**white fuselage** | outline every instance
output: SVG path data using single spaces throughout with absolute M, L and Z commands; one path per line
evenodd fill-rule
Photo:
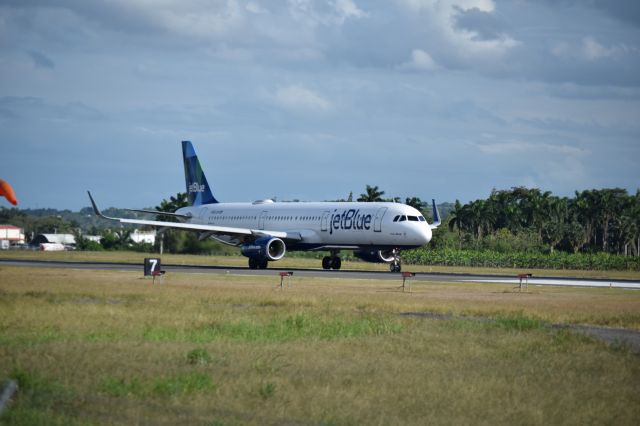
M 383 202 L 284 202 L 278 203 L 269 200 L 251 203 L 220 203 L 181 208 L 176 213 L 192 215 L 188 222 L 194 224 L 276 231 L 301 236 L 301 243 L 286 244 L 288 249 L 339 249 L 375 247 L 400 248 L 415 248 L 428 244 L 432 237 L 432 229 L 418 210 L 403 204 Z M 240 243 L 234 238 L 215 237 L 220 240 L 234 245 Z

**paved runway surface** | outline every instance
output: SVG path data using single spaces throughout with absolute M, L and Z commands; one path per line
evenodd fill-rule
M 136 271 L 142 272 L 143 268 L 141 264 L 98 262 L 74 262 L 23 260 L 0 260 L 0 265 L 81 269 Z M 581 279 L 549 277 L 535 277 L 529 279 L 529 285 L 577 286 L 586 287 L 612 287 L 619 288 L 640 289 L 640 281 L 634 280 Z M 168 272 L 220 274 L 228 274 L 250 276 L 272 276 L 285 269 L 272 268 L 263 270 L 252 270 L 242 267 L 179 265 L 164 264 L 163 269 Z M 328 271 L 317 269 L 286 269 L 294 272 L 295 276 L 310 277 L 374 280 L 401 280 L 399 273 L 344 270 L 338 271 Z M 519 279 L 515 277 L 484 275 L 441 273 L 416 273 L 413 281 L 461 282 L 519 284 Z M 405 270 L 411 269 L 405 265 Z

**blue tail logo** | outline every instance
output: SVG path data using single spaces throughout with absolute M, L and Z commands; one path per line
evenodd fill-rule
M 204 204 L 209 204 L 218 203 L 212 193 L 193 147 L 190 141 L 182 141 L 182 147 L 186 187 L 189 203 L 191 206 L 198 206 Z

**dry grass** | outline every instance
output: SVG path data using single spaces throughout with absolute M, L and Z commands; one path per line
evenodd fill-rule
M 638 355 L 567 331 L 547 329 L 540 321 L 608 324 L 640 329 L 640 292 L 615 289 L 539 288 L 529 293 L 514 293 L 509 285 L 415 283 L 411 294 L 400 292 L 387 282 L 347 280 L 292 278 L 291 286 L 280 292 L 277 277 L 249 277 L 172 273 L 154 287 L 138 273 L 0 267 L 0 379 L 16 376 L 22 385 L 20 395 L 0 422 L 11 424 L 425 424 L 487 423 L 564 424 L 604 423 L 635 424 L 640 414 L 640 366 Z M 499 319 L 495 322 L 464 319 L 439 320 L 400 316 L 398 312 L 440 312 Z M 519 318 L 526 327 L 512 326 L 509 318 Z
M 532 273 L 536 276 L 589 278 L 628 279 L 640 280 L 640 271 L 606 271 L 576 270 L 560 270 L 497 268 L 456 267 L 413 265 L 404 265 L 404 269 L 416 272 L 429 272 L 496 275 L 513 276 L 523 272 Z M 145 257 L 158 256 L 153 254 L 132 252 L 77 252 L 73 251 L 53 252 L 27 251 L 5 251 L 0 253 L 0 259 L 52 260 L 61 261 L 109 262 L 142 263 Z M 162 258 L 163 264 L 220 266 L 247 267 L 247 258 L 240 256 L 211 256 L 163 254 Z M 284 268 L 321 269 L 321 261 L 317 259 L 286 257 L 282 260 L 271 264 L 275 268 Z M 389 271 L 388 265 L 356 261 L 344 261 L 341 269 L 352 270 Z

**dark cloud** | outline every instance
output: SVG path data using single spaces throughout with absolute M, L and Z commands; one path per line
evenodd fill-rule
M 630 24 L 640 28 L 640 1 L 636 0 L 542 0 L 542 2 L 538 0 L 528 0 L 532 3 L 546 3 L 553 7 L 566 6 L 580 8 L 591 8 L 600 11 L 613 18 Z
M 571 3 L 579 4 L 583 4 L 588 7 L 592 7 L 603 12 L 612 17 L 621 21 L 626 22 L 640 28 L 640 1 L 636 0 L 587 0 L 579 1 L 575 0 Z
M 0 98 L 0 110 L 7 117 L 32 121 L 43 120 L 86 121 L 97 121 L 105 118 L 105 114 L 93 107 L 84 104 L 80 102 L 73 102 L 60 105 L 47 102 L 41 98 L 37 97 L 22 97 L 6 96 Z
M 54 61 L 44 54 L 37 51 L 32 50 L 27 52 L 34 62 L 34 65 L 39 68 L 54 69 L 55 65 Z
M 464 10 L 456 6 L 457 13 L 455 16 L 455 25 L 456 29 L 469 31 L 477 33 L 476 39 L 481 40 L 490 40 L 497 39 L 507 32 L 508 28 L 505 22 L 494 13 L 485 12 L 475 8 Z

